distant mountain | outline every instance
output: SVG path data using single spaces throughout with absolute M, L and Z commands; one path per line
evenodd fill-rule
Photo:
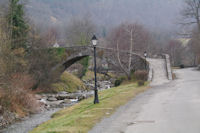
M 77 17 L 82 16 L 88 14 L 91 16 L 95 23 L 106 26 L 107 27 L 115 25 L 125 21 L 134 21 L 145 24 L 149 27 L 156 29 L 173 29 L 175 22 L 177 22 L 181 8 L 183 0 L 30 0 L 26 6 L 28 11 L 29 17 L 37 23 L 42 25 L 57 24 L 66 24 L 73 17 Z
M 177 25 L 176 24 L 178 21 L 180 16 L 180 12 L 183 6 L 183 0 L 24 0 L 28 2 L 26 2 L 26 12 L 28 17 L 37 25 L 41 27 L 41 30 L 45 30 L 50 26 L 55 26 L 60 27 L 61 31 L 64 29 L 63 27 L 67 26 L 68 22 L 74 17 L 87 16 L 91 16 L 91 19 L 100 27 L 109 28 L 114 26 L 123 22 L 136 22 L 141 23 L 145 25 L 152 30 L 156 31 L 160 31 L 166 30 L 170 31 L 172 30 L 176 30 Z M 6 5 L 3 3 L 8 1 L 6 0 L 0 0 L 0 5 Z

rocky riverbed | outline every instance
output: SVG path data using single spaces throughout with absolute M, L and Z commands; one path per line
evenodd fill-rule
M 62 92 L 55 94 L 44 94 L 38 95 L 36 96 L 38 101 L 43 104 L 45 109 L 48 110 L 54 108 L 62 108 L 67 106 L 73 103 L 77 103 L 77 102 L 92 96 L 93 95 L 93 91 L 79 91 L 81 92 L 72 93 Z
M 39 113 L 26 118 L 22 119 L 18 122 L 9 126 L 8 127 L 1 130 L 0 131 L 2 133 L 27 133 L 38 125 L 50 119 L 52 115 L 53 114 L 58 111 L 64 108 L 66 108 L 75 104 L 84 99 L 86 99 L 92 96 L 93 96 L 93 91 L 92 89 L 94 88 L 93 81 L 84 81 L 88 89 L 90 90 L 86 91 L 79 91 L 75 93 L 61 92 L 60 92 L 56 94 L 40 94 L 36 95 L 37 100 L 41 103 L 42 107 L 42 111 Z M 113 85 L 111 81 L 98 81 L 98 87 L 100 91 L 103 90 L 113 87 Z

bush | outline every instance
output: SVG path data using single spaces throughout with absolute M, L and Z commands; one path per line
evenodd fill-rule
M 2 85 L 0 91 L 0 105 L 2 108 L 2 110 L 0 111 L 6 112 L 7 111 L 12 112 L 16 114 L 21 117 L 25 116 L 30 113 L 34 113 L 40 110 L 40 106 L 35 97 L 33 92 L 29 89 L 34 83 L 33 84 L 33 79 L 28 75 L 20 73 L 16 73 L 15 75 L 14 73 L 6 85 Z
M 116 87 L 120 85 L 121 85 L 121 83 L 125 80 L 127 79 L 123 76 L 121 78 L 120 76 L 117 80 L 116 79 L 114 84 L 115 86 Z
M 2 107 L 2 111 L 1 113 L 8 110 L 17 114 L 21 117 L 23 117 L 30 113 L 37 113 L 35 112 L 39 111 L 39 104 L 36 100 L 36 99 L 33 94 L 29 91 L 24 89 L 19 89 L 15 88 L 17 89 L 10 89 L 6 91 L 4 91 L 1 95 L 0 100 L 0 104 Z
M 140 80 L 138 82 L 138 86 L 144 86 L 145 82 L 146 81 Z
M 134 75 L 137 81 L 138 80 L 147 81 L 148 77 L 148 72 L 144 70 L 139 70 L 135 72 Z
M 200 70 L 200 65 L 198 65 L 197 69 Z
M 180 67 L 181 69 L 185 68 L 184 64 L 181 64 Z
M 116 80 L 115 81 L 114 86 L 116 87 L 120 85 L 122 82 L 123 81 L 118 79 Z

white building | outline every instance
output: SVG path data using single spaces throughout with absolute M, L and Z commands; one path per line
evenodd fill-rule
M 55 48 L 59 48 L 60 46 L 57 42 L 52 46 Z

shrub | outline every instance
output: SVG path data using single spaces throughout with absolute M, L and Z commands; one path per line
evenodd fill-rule
M 14 110 L 15 112 L 22 109 L 22 112 L 29 113 L 34 113 L 38 111 L 39 111 L 39 104 L 37 102 L 35 96 L 34 98 L 34 93 L 33 95 L 30 91 L 23 89 L 16 89 L 16 90 L 12 92 L 11 96 L 12 96 L 11 100 L 13 112 Z M 16 103 L 19 106 L 15 107 Z
M 180 67 L 181 69 L 185 68 L 184 64 L 181 64 Z
M 148 77 L 148 72 L 144 70 L 139 70 L 135 72 L 134 75 L 137 81 L 138 80 L 147 81 Z
M 4 93 L 1 92 L 0 100 L 1 112 L 0 113 L 3 114 L 5 109 L 6 111 L 9 107 L 10 108 L 11 103 L 10 98 L 10 96 L 6 93 L 2 92 Z
M 120 76 L 117 80 L 116 79 L 114 84 L 115 86 L 116 87 L 120 85 L 121 85 L 121 83 L 125 80 L 127 79 L 123 76 L 121 78 Z
M 145 82 L 143 80 L 139 80 L 138 82 L 138 86 L 144 86 Z
M 8 90 L 3 92 L 1 95 L 0 100 L 0 104 L 2 107 L 1 113 L 2 113 L 7 110 L 8 110 L 17 114 L 21 117 L 27 116 L 25 115 L 29 113 L 34 113 L 38 111 L 39 111 L 39 104 L 36 100 L 36 99 L 33 94 L 29 91 L 28 90 L 15 88 L 16 89 L 11 88 L 13 89 L 8 89 Z
M 8 111 L 18 114 L 21 118 L 22 117 L 29 113 L 34 113 L 38 111 L 40 106 L 31 90 L 29 89 L 33 84 L 33 79 L 28 75 L 20 73 L 17 73 L 12 75 L 9 81 L 6 85 L 2 85 L 0 91 L 0 105 L 2 108 L 1 112 Z
M 123 81 L 118 79 L 114 81 L 116 82 L 114 83 L 115 87 L 119 86 L 122 82 Z
M 198 65 L 197 69 L 200 70 L 200 65 Z

